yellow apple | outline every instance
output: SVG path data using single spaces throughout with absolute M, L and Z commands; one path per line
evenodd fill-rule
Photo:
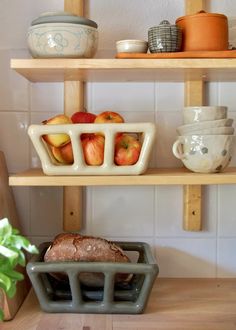
M 56 134 L 46 134 L 42 136 L 45 141 L 46 142 L 50 145 L 55 147 L 59 147 L 62 146 L 66 144 L 70 141 L 70 138 L 68 134 L 63 133 L 60 133 Z M 45 125 L 52 125 L 71 124 L 72 122 L 72 120 L 67 116 L 63 114 L 61 114 L 56 116 L 42 122 Z
M 74 161 L 73 153 L 72 148 L 71 142 L 70 142 L 65 145 L 61 147 L 56 147 L 52 146 L 51 149 L 52 153 L 54 157 L 59 163 L 66 164 L 72 164 Z

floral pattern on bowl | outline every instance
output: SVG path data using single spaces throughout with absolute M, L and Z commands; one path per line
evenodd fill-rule
M 98 32 L 95 28 L 88 26 L 78 24 L 58 23 L 49 23 L 47 24 L 43 24 L 35 25 L 30 27 L 28 33 L 28 44 L 31 55 L 35 58 L 65 57 L 74 58 L 92 58 L 95 54 L 97 50 L 98 42 Z

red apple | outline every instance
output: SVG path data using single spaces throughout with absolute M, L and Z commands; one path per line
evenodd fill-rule
M 93 123 L 95 121 L 96 117 L 96 115 L 92 113 L 86 112 L 75 112 L 71 117 L 72 122 L 75 123 Z
M 104 137 L 100 135 L 96 135 L 92 133 L 87 135 L 81 139 L 83 149 L 84 157 L 86 164 L 90 165 L 94 165 L 97 166 L 103 164 L 104 158 L 104 151 L 105 139 Z
M 62 133 L 58 133 L 60 134 L 47 134 L 42 136 L 45 141 L 46 142 L 50 145 L 53 146 L 58 147 L 62 146 L 66 144 L 70 141 L 70 138 L 68 134 Z M 45 125 L 55 125 L 66 124 L 70 124 L 72 123 L 71 119 L 67 116 L 63 114 L 61 114 L 44 121 L 42 123 Z
M 97 116 L 94 122 L 95 123 L 123 123 L 124 121 L 123 117 L 119 114 L 115 112 L 110 111 L 107 111 L 103 112 L 98 115 Z
M 65 145 L 61 147 L 56 147 L 52 146 L 51 149 L 53 155 L 58 162 L 64 164 L 72 164 L 74 161 L 73 153 L 72 148 L 71 142 L 70 142 Z
M 142 145 L 141 144 L 136 138 L 130 135 L 126 134 L 122 134 L 122 135 L 117 136 L 115 142 L 115 155 L 114 159 L 116 165 L 133 165 L 138 161 L 141 150 Z

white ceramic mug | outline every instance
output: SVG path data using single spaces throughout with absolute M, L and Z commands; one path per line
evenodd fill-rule
M 176 158 L 181 159 L 186 168 L 187 168 L 194 172 L 205 173 L 209 173 L 220 172 L 224 170 L 228 165 L 232 157 L 233 148 L 234 142 L 234 136 L 230 135 L 191 135 L 187 136 L 179 136 L 177 140 L 173 143 L 172 151 Z

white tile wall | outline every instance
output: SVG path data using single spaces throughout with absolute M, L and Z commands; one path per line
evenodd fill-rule
M 13 58 L 20 54 L 17 52 L 10 50 L 0 50 L 0 71 L 1 75 L 0 84 L 0 111 L 29 111 L 29 106 L 28 101 L 29 93 L 28 88 L 29 84 L 27 80 L 17 74 L 17 73 L 10 69 L 10 61 L 11 57 Z
M 156 241 L 156 258 L 160 268 L 160 277 L 216 277 L 216 239 L 204 239 L 200 238 L 196 239 L 192 238 L 173 238 L 159 239 L 159 237 Z
M 153 235 L 154 227 L 153 229 L 154 224 L 153 220 L 154 214 L 154 187 L 143 187 L 140 189 L 136 187 L 111 187 L 107 188 L 103 187 L 94 188 L 92 197 L 93 205 L 92 220 L 92 234 L 97 235 L 120 236 L 136 236 L 145 237 Z
M 62 213 L 63 201 L 62 188 L 54 187 L 30 187 L 30 205 L 31 219 L 34 219 L 30 223 L 30 235 L 35 236 L 40 236 L 55 235 L 62 230 Z
M 28 160 L 29 154 L 29 140 L 26 133 L 28 124 L 28 116 L 29 116 L 27 112 L 7 112 L 1 111 L 0 130 L 1 134 L 0 143 L 0 148 L 5 154 L 9 172 L 13 172 L 20 171 L 27 169 L 29 164 Z
M 157 139 L 156 147 L 157 159 L 157 167 L 167 167 L 167 168 L 171 167 L 182 166 L 182 162 L 175 157 L 172 152 L 172 146 L 176 139 L 177 138 L 176 127 L 182 124 L 182 118 L 181 111 L 157 111 L 156 114 Z
M 236 256 L 234 252 L 236 248 L 236 241 L 235 237 L 233 238 L 224 238 L 218 240 L 217 249 L 217 266 L 218 264 L 217 275 L 219 277 L 235 277 L 236 271 Z
M 52 115 L 55 115 L 63 112 L 64 92 L 64 88 L 62 83 L 36 83 L 30 85 L 31 109 L 31 111 L 43 113 L 46 112 L 51 112 L 55 113 Z M 48 118 L 47 116 L 46 119 Z
M 181 207 L 183 204 L 183 188 L 180 186 L 160 186 L 156 188 L 156 230 L 155 234 L 157 238 L 178 237 L 186 237 L 201 238 L 216 237 L 217 204 L 217 186 L 204 186 L 202 189 L 203 201 L 202 220 L 203 226 L 202 231 L 198 232 L 190 232 L 184 231 L 182 226 L 183 220 L 183 208 Z
M 236 276 L 235 250 L 236 246 L 236 223 L 234 206 L 235 186 L 219 186 L 204 187 L 203 220 L 203 232 L 185 232 L 182 228 L 182 187 L 177 186 L 147 187 L 89 187 L 84 194 L 84 225 L 82 233 L 97 235 L 116 240 L 146 241 L 151 245 L 156 254 L 160 270 L 160 276 L 181 277 L 193 277 Z M 27 128 L 30 123 L 39 123 L 43 120 L 63 111 L 63 84 L 29 84 L 26 79 L 10 70 L 10 58 L 25 57 L 29 56 L 26 43 L 27 29 L 31 20 L 43 11 L 63 9 L 63 0 L 21 0 L 3 0 L 0 4 L 0 30 L 8 32 L 1 34 L 0 51 L 0 147 L 5 153 L 10 173 L 20 171 L 31 166 L 35 167 L 41 165 L 27 135 Z M 175 128 L 182 122 L 181 110 L 183 106 L 183 83 L 159 83 L 129 83 L 123 84 L 89 83 L 86 88 L 86 108 L 96 113 L 109 109 L 120 112 L 128 122 L 135 121 L 152 121 L 156 123 L 158 134 L 151 161 L 151 166 L 168 167 L 181 166 L 180 162 L 172 156 L 171 148 L 176 136 Z M 147 38 L 148 27 L 158 24 L 163 19 L 168 19 L 173 23 L 178 16 L 184 15 L 184 1 L 174 0 L 163 1 L 149 0 L 131 0 L 125 2 L 121 0 L 101 1 L 86 1 L 86 15 L 98 22 L 100 34 L 99 49 L 102 54 L 107 50 L 114 54 L 116 40 L 124 38 Z M 54 235 L 62 231 L 62 188 L 43 187 L 27 188 L 15 188 L 14 192 L 22 226 L 22 231 L 35 243 L 51 240 Z M 236 119 L 235 83 L 208 83 L 207 88 L 208 92 L 207 101 L 209 105 L 227 105 L 229 109 L 229 116 Z M 211 10 L 236 16 L 236 2 L 227 0 L 211 0 Z M 236 152 L 232 164 L 236 164 Z
M 112 109 L 117 112 L 130 111 L 139 111 L 144 113 L 154 111 L 154 100 L 155 96 L 154 89 L 154 83 L 115 83 L 94 83 L 92 91 L 93 102 L 93 106 L 92 108 L 93 112 L 100 112 L 108 109 Z M 106 97 L 103 97 L 105 93 Z M 109 90 L 109 93 L 106 91 Z
M 218 206 L 218 215 L 219 219 L 218 228 L 218 236 L 223 238 L 228 237 L 236 237 L 236 213 L 232 210 L 234 210 L 235 204 L 236 189 L 235 185 L 229 186 L 223 185 L 219 187 Z

